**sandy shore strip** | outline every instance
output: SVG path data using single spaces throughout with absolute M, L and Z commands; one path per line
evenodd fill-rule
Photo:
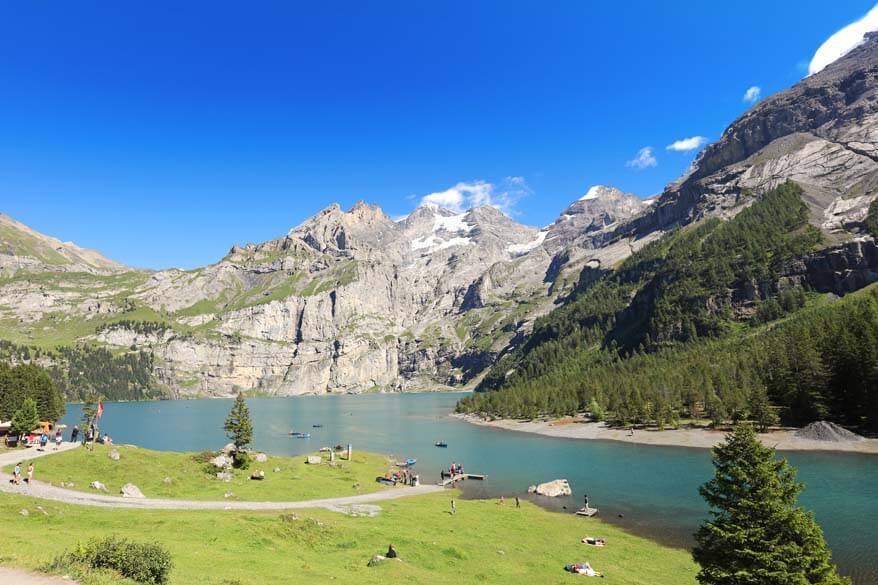
M 609 440 L 636 444 L 706 448 L 710 448 L 721 442 L 725 438 L 726 432 L 698 427 L 687 427 L 671 430 L 636 430 L 632 437 L 627 429 L 610 428 L 604 423 L 590 422 L 581 417 L 568 417 L 564 419 L 523 421 L 505 419 L 487 420 L 475 415 L 462 414 L 451 415 L 473 424 L 495 428 L 562 438 Z M 795 430 L 780 430 L 759 434 L 760 440 L 766 445 L 785 451 L 839 451 L 869 454 L 878 454 L 878 439 L 868 439 L 852 442 L 836 442 L 812 440 L 795 436 Z

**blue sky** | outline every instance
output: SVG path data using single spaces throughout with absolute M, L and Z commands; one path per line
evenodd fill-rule
M 333 201 L 346 207 L 361 199 L 381 205 L 390 215 L 405 215 L 425 196 L 461 186 L 462 204 L 488 200 L 503 205 L 518 221 L 546 225 L 593 184 L 608 184 L 649 197 L 683 172 L 698 150 L 667 151 L 672 142 L 701 135 L 712 141 L 750 105 L 742 97 L 754 85 L 764 96 L 793 84 L 804 75 L 815 51 L 831 34 L 870 11 L 875 0 L 739 0 L 735 2 L 503 2 L 253 2 L 150 2 L 0 3 L 0 210 L 46 233 L 98 249 L 111 258 L 142 267 L 191 267 L 219 260 L 232 244 L 275 238 Z M 646 146 L 653 149 L 641 167 L 631 163 Z

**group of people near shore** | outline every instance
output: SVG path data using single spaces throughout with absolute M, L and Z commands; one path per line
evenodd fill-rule
M 88 430 L 83 434 L 82 441 L 84 445 L 90 443 L 96 442 L 108 445 L 112 444 L 112 438 L 105 432 L 102 438 L 99 432 L 94 425 L 89 425 Z M 76 443 L 80 433 L 79 425 L 74 425 L 71 434 L 70 443 Z

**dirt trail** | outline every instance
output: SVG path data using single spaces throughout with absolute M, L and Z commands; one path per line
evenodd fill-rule
M 44 575 L 39 575 L 9 568 L 0 567 L 0 583 L 12 585 L 78 585 L 78 583 L 68 578 Z

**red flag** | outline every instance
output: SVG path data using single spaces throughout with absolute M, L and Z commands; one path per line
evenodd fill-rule
M 102 402 L 99 402 L 96 413 L 97 418 L 101 417 L 104 410 L 104 408 Z

